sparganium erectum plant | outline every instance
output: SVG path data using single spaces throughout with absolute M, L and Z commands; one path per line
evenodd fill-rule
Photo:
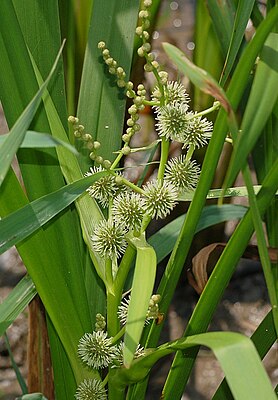
M 92 166 L 85 176 L 90 176 L 101 171 L 107 171 L 106 175 L 98 180 L 88 188 L 88 194 L 97 201 L 102 208 L 107 210 L 107 219 L 102 220 L 95 226 L 91 237 L 93 250 L 106 260 L 113 260 L 110 273 L 115 279 L 119 266 L 117 260 L 121 260 L 132 234 L 135 238 L 143 234 L 151 220 L 165 218 L 174 208 L 178 202 L 180 193 L 194 190 L 197 185 L 200 173 L 200 167 L 192 157 L 195 149 L 206 145 L 211 136 L 213 125 L 200 112 L 196 113 L 190 110 L 190 98 L 182 82 L 168 81 L 168 74 L 154 58 L 149 40 L 149 10 L 152 4 L 151 0 L 145 0 L 139 14 L 139 24 L 135 31 L 142 41 L 137 54 L 145 60 L 144 70 L 153 74 L 157 82 L 148 100 L 145 86 L 141 83 L 135 88 L 133 82 L 126 80 L 126 73 L 114 58 L 104 41 L 99 42 L 98 46 L 109 73 L 114 76 L 117 85 L 133 103 L 128 109 L 129 116 L 126 122 L 126 131 L 122 136 L 123 146 L 119 151 L 115 161 L 104 160 L 101 154 L 101 143 L 92 141 L 92 135 L 85 133 L 84 128 L 76 117 L 70 116 L 68 120 L 73 124 L 74 134 L 77 139 L 83 140 L 88 149 L 90 157 L 99 167 Z M 158 138 L 161 143 L 161 156 L 156 178 L 140 187 L 127 180 L 125 173 L 119 174 L 119 164 L 122 157 L 140 149 L 132 149 L 131 140 L 134 135 L 140 135 L 139 115 L 146 105 L 153 107 L 156 117 L 156 125 Z M 107 367 L 112 363 L 114 367 L 113 360 L 119 352 L 117 346 L 112 345 L 112 338 L 106 339 L 107 333 L 103 331 L 95 331 L 91 333 L 85 333 L 81 339 L 78 348 L 78 353 L 83 362 L 95 369 Z M 120 336 L 124 334 L 124 327 L 127 321 L 128 309 L 130 302 L 130 297 L 119 304 L 118 313 L 119 320 L 123 326 L 120 335 L 116 334 L 118 342 L 122 352 L 124 345 L 120 340 Z M 145 324 L 158 318 L 160 295 L 153 295 L 150 300 L 150 306 L 146 315 Z M 173 140 L 183 144 L 184 154 L 173 158 L 168 158 L 169 146 Z M 82 387 L 87 388 L 83 381 L 78 388 L 76 398 L 81 398 Z M 218 103 L 212 110 L 218 108 Z M 99 386 L 102 394 L 103 387 Z M 119 366 L 124 363 L 120 361 Z

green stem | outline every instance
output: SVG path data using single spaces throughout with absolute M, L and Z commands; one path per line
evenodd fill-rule
M 112 291 L 113 285 L 113 281 L 112 264 L 112 260 L 111 258 L 107 258 L 105 261 L 105 275 L 106 285 L 108 289 Z
M 194 145 L 190 145 L 189 148 L 189 149 L 186 155 L 186 161 L 189 162 L 195 150 L 195 146 Z
M 110 168 L 112 170 L 116 168 L 120 161 L 123 156 L 123 154 L 124 153 L 120 152 L 112 164 Z
M 170 144 L 168 140 L 164 137 L 163 136 L 161 143 L 161 153 L 160 162 L 157 179 L 162 182 L 163 182 L 164 176 L 165 167 L 168 159 L 169 147 Z
M 117 315 L 118 307 L 118 295 L 111 291 L 107 290 L 107 329 L 109 337 L 114 337 L 119 332 L 120 328 L 119 320 Z
M 249 199 L 251 212 L 257 238 L 258 248 L 264 274 L 269 295 L 270 302 L 272 306 L 274 324 L 278 336 L 278 303 L 277 294 L 271 268 L 271 264 L 267 248 L 267 245 L 263 229 L 262 221 L 256 198 L 253 187 L 250 170 L 247 164 L 246 164 L 243 170 L 243 174 L 246 185 L 248 191 L 248 195 Z
M 219 109 L 220 107 L 220 103 L 221 102 L 217 101 L 215 102 L 214 102 L 213 106 L 209 108 L 195 114 L 188 118 L 188 120 L 193 119 L 197 117 L 206 115 L 214 111 Z
M 125 327 L 126 326 L 122 327 L 118 333 L 114 336 L 112 341 L 112 345 L 116 344 L 120 338 L 124 335 L 125 331 Z

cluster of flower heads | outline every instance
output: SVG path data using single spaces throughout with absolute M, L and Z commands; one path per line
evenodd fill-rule
M 109 73 L 115 76 L 117 85 L 124 90 L 133 103 L 128 109 L 127 129 L 122 136 L 123 146 L 119 152 L 120 156 L 131 153 L 130 140 L 140 129 L 139 114 L 144 108 L 146 104 L 152 105 L 156 114 L 158 136 L 163 140 L 180 142 L 188 154 L 170 159 L 165 166 L 165 174 L 135 190 L 127 189 L 128 185 L 121 175 L 111 170 L 111 162 L 104 160 L 97 152 L 100 146 L 99 142 L 93 142 L 90 135 L 84 133 L 84 128 L 74 117 L 70 117 L 75 129 L 75 136 L 84 140 L 91 149 L 90 157 L 101 166 L 90 169 L 86 176 L 92 175 L 100 171 L 107 170 L 109 173 L 90 186 L 87 191 L 91 197 L 98 201 L 101 207 L 109 209 L 109 218 L 100 222 L 94 229 L 91 239 L 94 250 L 102 256 L 107 258 L 120 257 L 126 249 L 127 244 L 125 238 L 127 232 L 132 231 L 137 235 L 145 229 L 144 218 L 151 219 L 165 218 L 173 209 L 177 203 L 180 192 L 192 190 L 196 187 L 199 178 L 200 168 L 191 158 L 194 149 L 206 145 L 211 136 L 212 128 L 212 123 L 200 115 L 189 110 L 189 97 L 183 84 L 173 81 L 168 81 L 168 73 L 162 70 L 151 51 L 148 29 L 150 25 L 150 8 L 152 4 L 152 0 L 144 0 L 139 15 L 136 33 L 142 40 L 142 44 L 138 51 L 138 55 L 145 58 L 145 70 L 154 73 L 157 80 L 157 86 L 153 89 L 150 100 L 147 100 L 146 90 L 143 84 L 139 84 L 135 89 L 132 82 L 126 79 L 127 75 L 125 71 L 111 55 L 104 41 L 99 42 L 98 47 L 102 54 L 103 59 L 108 68 Z
M 95 330 L 91 333 L 85 333 L 79 341 L 78 348 L 78 355 L 84 364 L 88 367 L 94 369 L 103 369 L 108 367 L 115 368 L 120 368 L 123 364 L 123 354 L 124 344 L 122 341 L 118 344 L 113 344 L 113 337 L 107 337 L 108 335 L 105 330 L 106 324 L 105 319 L 99 312 L 96 316 Z M 75 396 L 77 400 L 96 399 L 107 399 L 106 391 L 101 380 L 95 379 L 85 379 L 78 387 Z M 146 324 L 159 317 L 159 309 L 160 295 L 153 295 L 150 300 L 146 318 Z M 119 307 L 118 316 L 122 325 L 126 324 L 128 308 L 130 300 L 130 296 L 127 300 L 123 300 Z M 134 355 L 134 359 L 144 356 L 145 352 L 144 348 L 139 343 Z

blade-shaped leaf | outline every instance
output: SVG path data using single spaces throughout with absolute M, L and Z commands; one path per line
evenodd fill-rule
M 250 339 L 240 334 L 231 332 L 210 332 L 202 334 L 189 336 L 183 339 L 179 339 L 173 342 L 166 343 L 160 346 L 155 350 L 146 351 L 146 355 L 134 361 L 130 368 L 120 370 L 114 379 L 119 386 L 141 380 L 148 374 L 150 369 L 158 360 L 174 351 L 180 350 L 184 350 L 201 345 L 211 348 L 218 360 L 225 374 L 233 395 L 236 400 L 260 400 L 264 398 L 271 400 L 276 398 L 269 379 L 254 346 Z M 166 393 L 161 394 L 165 400 L 170 400 L 172 397 Z
M 0 305 L 0 336 L 2 336 L 6 330 L 13 322 L 18 316 L 27 306 L 37 293 L 35 286 L 31 279 L 28 275 L 21 279 L 21 280 L 11 292 L 7 297 Z
M 181 228 L 185 218 L 186 214 L 178 217 L 174 220 L 169 223 L 154 234 L 148 239 L 148 243 L 153 246 L 156 252 L 157 256 L 157 261 L 158 263 L 164 259 L 172 251 L 179 234 Z M 234 205 L 225 205 L 221 206 L 211 205 L 213 206 L 208 206 L 203 209 L 200 219 L 195 232 L 196 233 L 208 227 L 228 220 L 237 219 L 241 219 L 245 215 L 247 208 L 242 206 Z
M 44 133 L 33 131 L 26 131 L 26 133 L 22 142 L 19 147 L 22 148 L 45 148 L 61 146 L 65 147 L 67 149 L 77 156 L 79 154 L 75 147 L 74 147 L 67 142 L 64 141 L 54 137 L 46 133 Z M 0 136 L 0 146 L 1 146 L 8 136 L 10 134 L 5 134 Z
M 126 72 L 128 80 L 132 59 L 134 35 L 136 26 L 139 6 L 139 0 L 111 0 L 103 2 L 95 1 L 93 3 L 88 42 L 85 56 L 79 97 L 78 110 L 78 115 L 80 121 L 93 136 L 95 140 L 98 140 L 102 146 L 102 156 L 111 160 L 115 158 L 114 152 L 120 148 L 122 131 L 125 111 L 125 97 L 124 92 L 119 89 L 116 84 L 115 78 L 108 73 L 106 64 L 102 60 L 101 53 L 97 46 L 99 41 L 104 41 L 109 49 L 111 55 Z M 82 172 L 88 170 L 88 162 L 84 162 L 82 166 Z M 99 21 L 104 21 L 100 25 Z
M 56 191 L 34 201 L 4 218 L 0 220 L 0 230 L 1 234 L 0 245 L 0 249 L 2 253 L 12 246 L 18 243 L 27 237 L 41 227 L 61 211 L 68 206 L 74 201 L 95 181 L 106 174 L 106 172 L 99 172 L 68 185 Z
M 190 80 L 205 93 L 210 94 L 214 98 L 218 100 L 229 115 L 232 111 L 231 106 L 224 91 L 212 76 L 202 69 L 193 64 L 180 49 L 168 43 L 164 43 L 163 47 L 165 51 L 169 57 L 174 63 L 182 73 L 189 77 Z
M 225 62 L 220 81 L 220 82 L 223 87 L 231 71 L 235 61 L 242 42 L 243 41 L 247 24 L 254 6 L 255 0 L 248 1 L 240 0 L 238 4 L 235 16 L 232 30 L 230 33 L 230 41 L 228 51 Z M 220 27 L 222 33 L 222 25 L 226 25 L 227 19 L 223 19 Z
M 4 179 L 12 161 L 16 153 L 22 142 L 26 132 L 37 110 L 41 100 L 42 95 L 55 71 L 63 48 L 62 46 L 58 54 L 51 70 L 47 78 L 34 97 L 25 109 L 15 124 L 12 128 L 9 134 L 0 148 L 0 186 Z
M 246 161 L 247 156 L 251 151 L 258 139 L 266 123 L 277 100 L 278 96 L 278 34 L 271 33 L 266 42 L 261 55 L 261 59 L 258 64 L 256 73 L 249 98 L 243 118 L 241 129 L 241 133 L 238 135 L 234 144 L 234 149 L 225 180 L 225 188 L 231 185 L 235 178 Z
M 124 360 L 124 364 L 128 369 L 133 359 L 137 347 L 139 343 L 145 322 L 150 299 L 153 292 L 156 270 L 156 255 L 154 249 L 146 242 L 144 237 L 136 238 L 131 239 L 131 243 L 135 246 L 137 252 L 134 276 L 132 284 L 131 295 L 128 311 L 124 341 L 124 348 L 123 352 Z

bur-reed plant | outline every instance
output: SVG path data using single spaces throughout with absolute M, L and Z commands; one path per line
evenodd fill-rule
M 277 248 L 277 203 L 275 197 L 278 185 L 277 142 L 277 34 L 278 8 L 269 0 L 264 18 L 255 2 L 231 1 L 229 6 L 215 1 L 197 2 L 196 41 L 199 67 L 208 56 L 203 48 L 205 41 L 216 41 L 212 28 L 225 34 L 211 50 L 221 53 L 222 65 L 209 73 L 193 64 L 176 46 L 164 43 L 164 49 L 179 71 L 189 77 L 195 88 L 193 103 L 182 82 L 169 80 L 167 73 L 153 54 L 149 30 L 159 2 L 127 0 L 80 2 L 80 9 L 72 2 L 67 10 L 72 17 L 92 8 L 84 60 L 73 60 L 74 43 L 84 42 L 84 29 L 63 19 L 66 4 L 62 2 L 13 1 L 2 4 L 0 49 L 2 55 L 0 86 L 1 99 L 10 131 L 2 140 L 0 150 L 0 167 L 1 253 L 15 244 L 29 273 L 0 306 L 1 335 L 37 293 L 45 306 L 56 394 L 31 394 L 22 381 L 23 399 L 54 397 L 58 399 L 145 399 L 151 367 L 161 358 L 176 353 L 163 389 L 163 399 L 180 399 L 187 383 L 200 345 L 210 347 L 219 361 L 226 377 L 213 398 L 230 399 L 276 399 L 261 360 L 277 338 L 277 266 L 271 265 L 262 224 L 266 222 L 269 245 Z M 272 309 L 251 338 L 232 332 L 206 332 L 216 307 L 255 229 Z M 158 345 L 161 331 L 195 233 L 207 227 L 230 219 L 241 220 L 204 287 L 182 338 Z M 159 149 L 158 167 L 152 179 L 142 184 L 131 182 L 126 175 L 124 158 L 144 150 L 150 154 L 143 173 L 148 172 L 155 149 Z M 140 133 L 140 114 L 146 106 L 153 108 L 156 122 L 157 139 L 145 147 L 134 148 L 132 138 Z M 134 34 L 137 42 L 136 54 L 143 59 L 145 72 L 153 75 L 156 83 L 149 94 L 142 82 L 136 87 L 130 79 Z M 151 221 L 168 217 L 179 201 L 190 201 L 188 212 L 170 222 L 146 240 L 146 231 Z M 210 190 L 225 140 L 233 146 L 222 189 Z M 223 196 L 240 196 L 249 194 L 249 208 L 223 204 Z M 250 154 L 254 155 L 259 186 L 253 186 L 247 161 Z M 170 256 L 161 280 L 155 289 L 157 263 Z M 246 25 L 251 17 L 257 32 L 247 44 L 244 38 Z M 10 165 L 16 154 L 24 183 L 20 184 Z M 68 99 L 66 104 L 63 62 L 59 56 L 65 45 Z M 76 113 L 74 101 L 79 64 L 83 66 Z M 169 157 L 171 142 L 179 142 L 183 154 L 174 158 Z M 239 170 L 243 171 L 246 187 L 231 188 Z M 195 150 L 207 146 L 202 166 L 194 158 Z M 219 205 L 205 206 L 206 197 L 219 198 Z M 70 43 L 61 46 L 61 25 Z M 126 97 L 131 103 L 127 109 L 128 118 L 124 127 Z M 200 25 L 207 29 L 207 37 L 199 29 Z M 212 112 L 216 117 L 214 125 L 209 119 Z M 209 96 L 198 103 L 202 92 Z M 263 157 L 257 157 L 259 147 Z

